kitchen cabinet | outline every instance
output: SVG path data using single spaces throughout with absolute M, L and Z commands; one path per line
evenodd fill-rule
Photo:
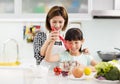
M 0 9 L 0 13 L 2 14 L 5 13 L 3 14 L 8 13 L 14 13 L 14 0 L 0 0 L 0 7 L 1 5 Z
M 6 10 L 0 10 L 0 20 L 14 20 L 23 21 L 21 20 L 26 21 L 44 21 L 45 19 L 46 14 L 51 7 L 55 5 L 60 5 L 64 6 L 67 9 L 70 19 L 68 20 L 73 21 L 90 20 L 92 18 L 91 14 L 92 4 L 92 0 L 51 0 L 53 1 L 49 0 L 0 0 L 1 5 L 2 3 L 5 5 L 0 7 L 3 7 L 0 9 L 4 9 L 4 6 L 6 7 Z
M 120 0 L 93 0 L 92 3 L 93 10 L 120 10 Z
M 114 9 L 114 1 L 116 0 L 93 0 L 92 4 L 93 10 L 110 10 Z
M 91 5 L 93 5 L 93 9 L 92 14 L 94 18 L 107 18 L 111 19 L 113 18 L 116 19 L 114 18 L 118 19 L 120 16 L 120 0 L 93 0 L 93 4 Z

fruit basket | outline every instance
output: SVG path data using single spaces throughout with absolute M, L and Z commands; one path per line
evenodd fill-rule
M 19 58 L 19 50 L 17 41 L 14 39 L 9 39 L 3 43 L 1 51 L 0 60 L 0 66 L 16 66 L 20 65 Z

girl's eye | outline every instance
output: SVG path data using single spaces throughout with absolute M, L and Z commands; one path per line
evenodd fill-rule
M 59 23 L 63 23 L 61 20 Z
M 80 42 L 75 42 L 75 44 L 78 44 Z

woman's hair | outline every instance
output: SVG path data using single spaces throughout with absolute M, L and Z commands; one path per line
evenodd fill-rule
M 63 32 L 66 28 L 68 23 L 68 14 L 65 8 L 61 6 L 53 6 L 49 11 L 46 17 L 46 27 L 49 32 L 51 31 L 50 21 L 53 17 L 58 16 L 62 16 L 64 19 L 65 20 L 64 25 L 62 29 Z
M 65 40 L 70 41 L 84 40 L 83 39 L 83 35 L 82 31 L 78 28 L 71 28 L 68 30 L 67 31 L 65 35 Z M 81 51 L 82 45 L 79 51 L 81 52 L 82 50 Z

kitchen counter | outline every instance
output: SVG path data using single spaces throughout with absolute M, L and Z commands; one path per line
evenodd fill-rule
M 32 72 L 33 66 L 35 66 L 35 62 L 32 60 L 20 60 L 21 64 L 17 66 L 0 66 L 0 84 L 26 84 L 25 81 L 26 81 L 25 78 L 26 78 L 25 74 L 28 72 Z
M 53 71 L 48 71 L 44 68 L 40 68 L 39 66 L 36 66 L 34 62 L 30 60 L 26 62 L 26 61 L 23 62 L 22 60 L 21 63 L 19 66 L 0 66 L 0 84 L 102 84 L 100 83 L 109 84 L 107 83 L 116 84 L 120 84 L 120 81 L 119 83 L 113 82 L 108 82 L 110 81 L 104 82 L 100 81 L 96 81 L 93 76 L 96 73 L 93 73 L 89 76 L 84 76 L 87 78 L 83 79 L 73 79 L 69 77 L 58 76 L 54 75 Z
M 61 75 L 59 76 L 54 75 L 54 73 L 50 72 L 49 72 L 47 76 L 41 77 L 36 77 L 29 79 L 28 78 L 26 82 L 28 82 L 25 84 L 102 84 L 100 83 L 109 84 L 107 83 L 112 84 L 120 84 L 120 82 L 112 82 L 106 81 L 108 82 L 102 82 L 101 80 L 101 83 L 98 79 L 98 81 L 93 78 L 93 75 L 96 73 L 91 73 L 93 74 L 89 76 L 85 76 L 85 79 L 77 79 L 73 78 L 73 79 L 69 77 L 62 77 Z

